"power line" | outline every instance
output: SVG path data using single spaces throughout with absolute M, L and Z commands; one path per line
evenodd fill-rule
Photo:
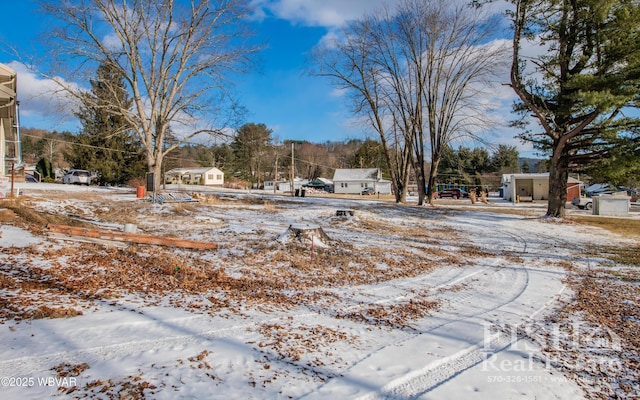
M 133 155 L 138 155 L 142 152 L 129 151 L 127 150 L 115 149 L 108 147 L 99 146 L 80 143 L 68 141 L 60 139 L 41 137 L 39 136 L 26 134 L 22 133 L 21 136 L 29 137 L 38 139 L 47 140 L 59 143 L 82 147 L 102 150 L 106 150 L 115 152 L 126 153 Z M 163 157 L 166 159 L 184 161 L 191 161 L 197 163 L 197 160 L 170 156 Z
M 115 149 L 108 147 L 80 143 L 59 139 L 43 137 L 22 133 L 21 136 L 44 140 L 47 140 L 63 144 L 88 148 L 125 153 L 136 155 L 141 153 L 127 150 Z M 304 160 L 296 157 L 293 161 L 302 163 L 308 165 L 331 169 L 335 169 L 338 167 L 323 164 L 316 162 Z M 164 159 L 179 161 L 187 161 L 197 163 L 199 162 L 199 160 L 177 157 L 166 155 Z M 206 147 L 203 143 L 187 142 L 182 143 L 186 144 L 202 146 Z M 291 155 L 284 157 L 291 159 Z

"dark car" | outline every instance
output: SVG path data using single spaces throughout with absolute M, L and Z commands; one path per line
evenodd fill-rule
M 375 195 L 375 193 L 376 193 L 374 188 L 366 188 L 360 193 L 363 195 Z
M 451 188 L 449 189 L 445 189 L 437 193 L 437 198 L 451 198 L 455 199 L 464 198 L 468 198 L 469 194 L 465 191 L 460 189 L 455 188 Z

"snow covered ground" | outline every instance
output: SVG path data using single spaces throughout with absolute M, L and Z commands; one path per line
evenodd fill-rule
M 571 304 L 576 293 L 570 284 L 572 276 L 610 262 L 598 255 L 604 246 L 638 246 L 637 238 L 622 238 L 601 229 L 542 218 L 534 207 L 519 213 L 492 212 L 491 207 L 468 208 L 403 206 L 377 200 L 322 197 L 290 198 L 258 192 L 200 192 L 199 202 L 158 204 L 137 199 L 134 191 L 75 186 L 22 184 L 20 205 L 36 213 L 5 220 L 0 227 L 0 372 L 2 399 L 83 398 L 209 399 L 213 398 L 378 399 L 516 399 L 579 399 L 609 393 L 640 396 L 638 384 L 626 356 L 626 346 L 616 334 L 590 325 L 579 313 L 560 319 L 561 310 Z M 76 223 L 95 228 L 121 229 L 126 224 L 135 224 L 141 233 L 218 243 L 217 250 L 207 251 L 132 244 L 124 249 L 51 237 L 43 226 L 48 222 Z M 290 225 L 320 225 L 331 240 L 325 243 L 301 241 L 285 236 Z M 634 269 L 613 265 L 624 273 L 638 274 Z M 336 216 L 336 210 L 352 211 L 354 215 Z M 615 370 L 600 375 L 605 364 Z M 633 298 L 628 307 L 638 309 Z

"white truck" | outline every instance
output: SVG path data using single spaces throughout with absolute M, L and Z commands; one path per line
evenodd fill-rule
M 608 184 L 594 184 L 584 189 L 582 196 L 573 198 L 571 204 L 581 209 L 585 209 L 590 210 L 593 208 L 593 202 L 592 197 L 598 196 L 604 194 L 611 194 L 617 191 L 617 189 L 615 186 Z
M 581 209 L 584 209 L 591 210 L 593 206 L 592 198 L 590 197 L 574 197 L 572 200 L 572 205 L 576 206 Z

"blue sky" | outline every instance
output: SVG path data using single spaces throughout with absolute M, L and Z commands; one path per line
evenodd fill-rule
M 381 6 L 385 0 L 251 0 L 258 8 L 253 22 L 255 31 L 267 46 L 261 53 L 262 65 L 259 71 L 243 76 L 235 89 L 239 101 L 248 111 L 246 122 L 264 123 L 271 129 L 276 140 L 306 140 L 316 143 L 354 139 L 377 138 L 374 134 L 352 124 L 348 107 L 325 79 L 304 75 L 306 54 L 328 34 L 351 19 L 356 18 Z M 0 63 L 8 64 L 18 72 L 18 97 L 20 101 L 21 126 L 27 127 L 77 132 L 79 126 L 68 113 L 60 113 L 58 109 L 51 105 L 49 95 L 42 95 L 44 88 L 50 88 L 52 84 L 25 70 L 17 63 L 15 55 L 6 51 L 0 52 Z M 37 5 L 31 0 L 3 1 L 4 15 L 8 16 L 0 28 L 0 39 L 4 48 L 8 45 L 17 47 L 23 56 L 27 58 L 37 53 L 36 38 L 49 27 L 37 12 Z M 496 130 L 489 142 L 514 145 L 524 154 L 529 150 L 513 138 L 514 132 L 505 128 Z M 503 94 L 499 101 L 508 103 L 504 97 L 510 94 Z M 510 119 L 506 108 L 504 122 Z M 398 0 L 387 0 L 391 5 Z

